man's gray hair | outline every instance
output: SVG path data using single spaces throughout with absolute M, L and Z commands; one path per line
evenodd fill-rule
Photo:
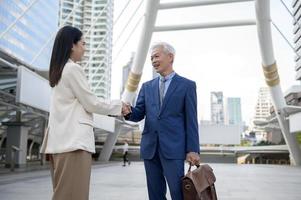
M 170 53 L 174 55 L 175 57 L 175 50 L 173 46 L 165 42 L 158 42 L 156 43 L 155 43 L 152 45 L 150 49 L 152 53 L 155 49 L 156 49 L 161 47 L 165 53 Z

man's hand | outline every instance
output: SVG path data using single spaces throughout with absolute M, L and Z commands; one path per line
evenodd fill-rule
M 186 157 L 186 161 L 190 163 L 192 165 L 199 165 L 201 161 L 200 162 L 200 157 L 198 153 L 192 152 L 188 152 L 190 153 L 187 153 Z
M 127 103 L 122 102 L 122 115 L 125 116 L 129 114 L 130 112 L 131 114 L 131 105 Z

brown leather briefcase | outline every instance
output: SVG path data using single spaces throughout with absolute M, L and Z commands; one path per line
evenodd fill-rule
M 191 171 L 191 164 L 190 166 L 187 173 L 182 179 L 182 187 L 184 198 L 184 200 L 217 200 L 217 197 L 215 188 L 214 183 L 216 180 L 213 170 L 208 164 L 197 165 L 197 169 Z

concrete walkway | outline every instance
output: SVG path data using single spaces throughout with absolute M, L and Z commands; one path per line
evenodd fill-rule
M 225 164 L 211 164 L 217 178 L 216 187 L 219 199 L 220 200 L 301 200 L 301 167 L 266 165 L 247 165 Z M 93 166 L 90 193 L 90 200 L 147 200 L 147 193 L 143 163 L 141 162 L 136 162 L 128 166 L 122 168 L 121 163 L 114 163 L 98 165 Z M 48 170 L 44 171 L 29 172 L 23 173 L 4 175 L 0 175 L 0 200 L 44 200 L 51 199 L 51 182 Z

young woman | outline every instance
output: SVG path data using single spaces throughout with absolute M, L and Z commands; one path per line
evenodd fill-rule
M 91 91 L 87 82 L 83 68 L 75 62 L 80 61 L 83 56 L 85 49 L 85 43 L 82 32 L 78 29 L 70 26 L 65 26 L 58 31 L 55 39 L 50 63 L 49 80 L 52 91 L 48 129 L 45 135 L 42 147 L 41 152 L 49 155 L 50 159 L 51 170 L 53 186 L 53 200 L 89 200 L 89 190 L 91 166 L 92 159 L 91 154 L 95 152 L 95 146 L 93 128 L 93 118 L 92 113 L 96 113 L 104 115 L 121 115 L 122 111 L 122 102 L 118 100 L 116 101 L 106 101 L 98 99 Z

